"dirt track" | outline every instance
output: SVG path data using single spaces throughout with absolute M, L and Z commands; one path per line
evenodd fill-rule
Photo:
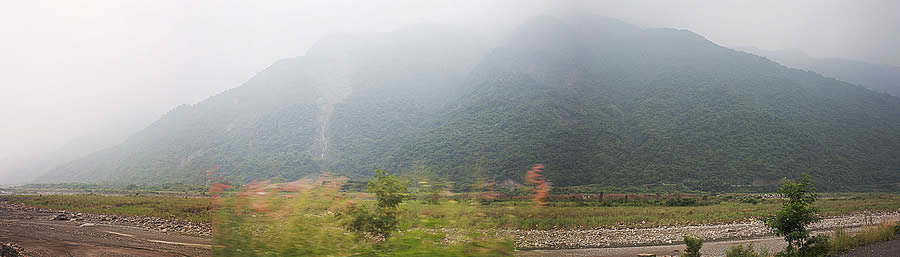
M 887 257 L 896 256 L 900 255 L 900 239 L 895 239 L 888 241 L 875 243 L 857 248 L 853 250 L 843 253 L 837 256 L 844 257 Z
M 17 244 L 25 250 L 24 254 L 28 256 L 211 256 L 210 240 L 205 238 L 166 234 L 134 227 L 98 224 L 93 225 L 89 223 L 74 221 L 56 221 L 51 219 L 56 215 L 51 213 L 29 212 L 0 207 L 0 242 Z

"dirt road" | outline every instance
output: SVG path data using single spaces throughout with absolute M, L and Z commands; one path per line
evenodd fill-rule
M 211 256 L 210 240 L 205 238 L 160 233 L 139 228 L 126 226 L 97 224 L 75 221 L 60 221 L 52 220 L 55 215 L 51 213 L 29 212 L 6 208 L 0 208 L 0 242 L 7 243 L 14 243 L 23 248 L 27 256 Z
M 900 239 L 895 239 L 889 241 L 879 242 L 857 248 L 841 254 L 837 256 L 844 257 L 895 257 L 900 255 Z

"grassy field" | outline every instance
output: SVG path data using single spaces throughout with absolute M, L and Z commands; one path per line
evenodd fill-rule
M 735 222 L 773 214 L 782 207 L 779 199 L 767 199 L 754 204 L 736 200 L 720 201 L 706 205 L 680 207 L 645 205 L 604 207 L 578 206 L 569 202 L 551 202 L 550 206 L 536 208 L 531 201 L 512 201 L 496 202 L 489 205 L 481 205 L 465 201 L 442 201 L 438 205 L 428 204 L 423 201 L 407 201 L 402 204 L 403 213 L 410 221 L 409 227 L 507 228 L 528 229 L 627 227 L 646 227 L 676 225 L 688 225 Z M 0 200 L 31 206 L 103 214 L 141 216 L 172 217 L 198 222 L 209 222 L 209 198 L 190 198 L 134 196 L 62 195 L 18 196 L 0 196 Z M 821 199 L 815 203 L 823 215 L 830 216 L 867 211 L 897 211 L 900 207 L 900 195 L 868 195 L 851 197 Z
M 101 214 L 136 216 L 151 216 L 165 218 L 176 218 L 196 222 L 210 222 L 210 217 L 208 212 L 209 204 L 209 199 L 196 197 L 192 198 L 174 197 L 130 196 L 75 195 L 45 195 L 41 196 L 31 195 L 14 195 L 12 196 L 0 196 L 0 200 L 29 206 Z
M 755 204 L 736 201 L 724 201 L 714 204 L 699 206 L 673 207 L 667 206 L 627 206 L 605 207 L 544 207 L 536 208 L 530 201 L 516 201 L 498 202 L 488 206 L 478 206 L 474 212 L 470 203 L 460 202 L 451 202 L 438 205 L 430 205 L 419 202 L 408 202 L 408 215 L 415 215 L 428 211 L 432 217 L 441 217 L 442 226 L 495 227 L 527 229 L 580 228 L 619 227 L 647 227 L 677 225 L 689 225 L 736 222 L 771 215 L 782 208 L 781 200 L 769 199 Z M 833 216 L 866 211 L 897 211 L 900 207 L 900 196 L 889 195 L 821 199 L 813 205 L 820 208 L 822 215 Z M 476 212 L 475 217 L 465 216 Z

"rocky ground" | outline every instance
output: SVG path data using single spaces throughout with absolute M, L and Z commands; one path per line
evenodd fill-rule
M 211 242 L 207 237 L 188 236 L 188 234 L 209 234 L 209 225 L 153 218 L 100 215 L 36 208 L 0 203 L 0 242 L 5 243 L 2 251 L 25 256 L 211 256 Z
M 24 249 L 23 249 L 14 243 L 0 243 L 0 257 L 23 257 L 22 252 L 24 252 Z
M 51 220 L 96 224 L 122 225 L 142 228 L 148 230 L 152 230 L 164 233 L 173 233 L 202 236 L 209 236 L 211 232 L 211 224 L 184 221 L 176 219 L 168 219 L 153 217 L 125 216 L 94 214 L 62 210 L 57 210 L 41 208 L 37 208 L 3 202 L 0 202 L 0 208 L 4 209 L 45 214 L 52 215 Z
M 515 236 L 516 248 L 521 249 L 568 249 L 657 245 L 680 244 L 682 239 L 682 235 L 691 234 L 709 241 L 744 240 L 772 236 L 772 232 L 767 228 L 763 222 L 756 220 L 748 220 L 748 221 L 730 224 L 668 227 L 625 229 L 596 229 L 574 230 L 519 230 L 511 231 Z M 841 227 L 857 227 L 867 224 L 877 224 L 885 220 L 900 220 L 900 213 L 896 212 L 889 213 L 865 213 L 836 217 L 829 217 L 811 226 L 812 230 L 828 230 Z

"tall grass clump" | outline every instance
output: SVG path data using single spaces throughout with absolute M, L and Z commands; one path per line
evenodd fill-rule
M 877 225 L 870 225 L 863 228 L 855 234 L 852 234 L 843 229 L 837 229 L 831 233 L 831 239 L 829 242 L 829 248 L 833 254 L 842 252 L 853 249 L 857 247 L 869 244 L 876 242 L 892 240 L 894 239 L 897 232 L 900 231 L 900 225 L 895 221 L 886 221 Z
M 829 248 L 834 252 L 839 252 L 849 250 L 858 247 L 859 243 L 856 238 L 853 237 L 853 235 L 842 228 L 839 228 L 834 230 L 831 234 L 831 239 L 829 243 Z
M 769 255 L 768 251 L 762 250 L 764 251 L 759 251 L 754 248 L 753 244 L 746 246 L 742 245 L 734 246 L 730 248 L 726 251 L 726 257 L 768 257 Z
M 878 225 L 867 226 L 861 231 L 856 234 L 856 236 L 863 245 L 875 242 L 893 240 L 898 227 L 896 222 L 892 222 L 888 221 Z

